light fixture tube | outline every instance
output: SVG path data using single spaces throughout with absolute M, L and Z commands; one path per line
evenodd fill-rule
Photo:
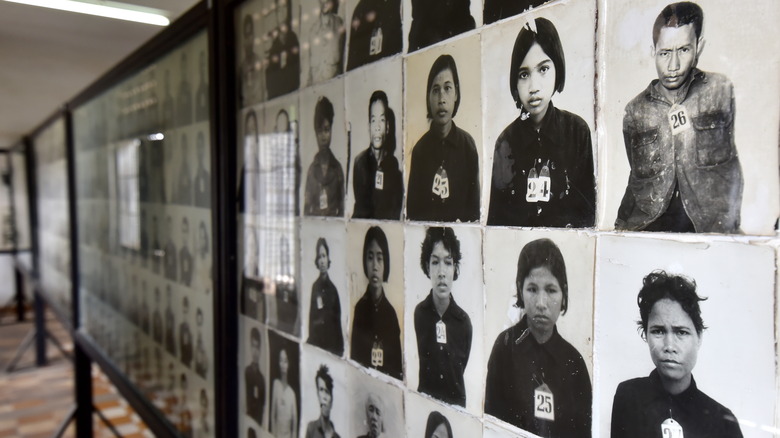
M 167 26 L 170 22 L 168 18 L 159 14 L 104 5 L 70 0 L 4 0 L 14 3 L 43 7 L 110 18 L 136 22 L 160 26 Z

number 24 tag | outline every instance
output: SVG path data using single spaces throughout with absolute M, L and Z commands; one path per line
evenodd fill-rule
M 678 422 L 671 418 L 667 418 L 661 425 L 662 438 L 684 438 L 682 426 Z

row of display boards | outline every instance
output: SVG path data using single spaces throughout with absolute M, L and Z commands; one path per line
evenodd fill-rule
M 739 5 L 739 17 L 752 26 L 734 26 L 734 7 L 729 0 L 630 3 L 607 0 L 559 0 L 546 2 L 369 0 L 228 0 L 200 3 L 58 111 L 9 153 L 18 265 L 75 337 L 78 436 L 91 436 L 90 362 L 98 363 L 156 436 L 215 437 L 587 437 L 780 436 L 780 383 L 777 345 L 778 186 L 779 76 L 777 29 L 780 4 Z

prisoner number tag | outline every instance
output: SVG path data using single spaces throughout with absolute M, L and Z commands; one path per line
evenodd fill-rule
M 378 368 L 383 366 L 383 350 L 381 346 L 375 342 L 373 345 L 371 352 L 371 363 L 372 367 Z
M 376 28 L 372 33 L 369 50 L 369 54 L 373 56 L 373 55 L 377 55 L 381 54 L 382 50 L 383 40 L 383 34 L 381 28 Z
M 384 176 L 382 171 L 377 170 L 376 174 L 375 175 L 375 189 L 379 190 L 383 190 L 383 186 Z
M 672 107 L 672 108 L 668 114 L 668 119 L 673 135 L 676 135 L 687 130 L 691 129 L 691 123 L 685 107 L 681 105 L 677 105 Z
M 534 394 L 534 414 L 536 418 L 552 421 L 554 421 L 554 400 L 553 395 L 546 383 L 535 389 Z
M 440 166 L 434 178 L 432 188 L 432 193 L 437 196 L 439 196 L 443 200 L 449 198 L 450 194 L 448 177 L 445 169 Z
M 288 56 L 286 51 L 283 51 L 281 54 L 280 66 L 281 68 L 285 68 L 287 64 L 287 58 Z
M 259 398 L 259 391 L 257 386 L 253 386 L 253 397 L 255 398 Z
M 436 339 L 438 343 L 445 344 L 447 343 L 447 339 L 446 326 L 444 322 L 440 321 L 436 323 Z
M 320 310 L 323 308 L 323 300 L 321 296 L 318 296 L 316 301 L 317 309 Z
M 667 418 L 661 425 L 662 438 L 684 438 L 683 430 L 680 424 L 672 418 Z
M 324 188 L 322 188 L 320 193 L 319 200 L 319 208 L 320 210 L 324 210 L 328 208 L 328 198 L 327 193 Z

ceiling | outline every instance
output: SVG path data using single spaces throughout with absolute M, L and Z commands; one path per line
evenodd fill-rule
M 28 134 L 59 108 L 162 29 L 162 27 L 5 2 L 0 0 L 0 149 L 14 146 L 24 135 Z M 124 0 L 123 2 L 167 11 L 171 21 L 195 4 L 195 0 Z

